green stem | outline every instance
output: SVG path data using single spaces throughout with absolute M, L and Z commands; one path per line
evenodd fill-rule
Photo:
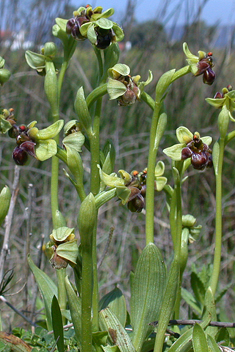
M 60 309 L 62 310 L 66 310 L 66 305 L 67 299 L 65 285 L 64 283 L 66 275 L 66 269 L 62 269 L 64 268 L 56 270 L 58 286 L 58 301 L 60 304 Z M 63 326 L 65 323 L 66 325 L 66 320 L 64 316 L 62 315 Z
M 155 107 L 155 103 L 154 99 L 145 92 L 142 92 L 141 97 L 142 101 L 143 100 L 153 111 Z
M 215 250 L 214 255 L 213 270 L 210 285 L 214 296 L 215 295 L 218 283 L 221 261 L 222 238 L 222 177 L 223 161 L 225 144 L 225 140 L 222 138 L 220 138 L 219 143 L 219 150 L 218 171 L 216 174 L 216 213 L 215 236 Z
M 82 249 L 82 343 L 82 352 L 92 352 L 92 322 L 91 318 L 92 288 L 93 265 L 92 262 L 92 246 L 87 246 Z
M 95 101 L 96 101 L 107 93 L 107 83 L 101 85 L 96 88 L 87 96 L 86 101 L 88 108 L 90 108 Z
M 154 242 L 154 195 L 155 189 L 154 191 L 155 171 L 156 157 L 158 148 L 156 148 L 155 143 L 156 134 L 159 117 L 160 108 L 160 104 L 156 103 L 152 119 L 150 134 L 150 140 L 148 160 L 148 167 L 147 165 L 148 174 L 146 186 L 146 245 Z
M 174 81 L 187 74 L 190 72 L 190 66 L 188 66 L 190 65 L 186 66 L 176 71 L 173 76 L 171 80 L 171 83 L 175 82 Z

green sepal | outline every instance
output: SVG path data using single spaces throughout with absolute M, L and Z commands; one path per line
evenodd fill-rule
M 112 28 L 115 34 L 115 38 L 117 42 L 122 41 L 124 37 L 124 33 L 122 29 L 123 28 L 120 28 L 118 24 L 114 22 L 113 21 L 113 26 Z
M 131 324 L 134 330 L 132 339 L 134 347 L 137 351 L 141 351 L 142 344 L 146 338 L 151 332 L 153 328 L 149 324 L 149 323 L 158 319 L 161 306 L 166 283 L 166 268 L 161 254 L 158 248 L 153 243 L 149 243 L 144 249 L 139 257 L 133 279 L 130 305 L 131 305 Z
M 56 250 L 56 253 L 61 257 L 67 261 L 75 265 L 78 255 L 78 250 L 77 239 L 74 239 L 74 240 L 63 243 L 58 246 Z
M 138 84 L 138 88 L 139 88 L 141 93 L 143 93 L 145 86 L 152 82 L 153 78 L 152 70 L 151 72 L 149 69 L 148 76 L 148 77 L 146 81 L 142 81 Z
M 62 227 L 55 229 L 53 229 L 52 234 L 50 236 L 51 239 L 56 242 L 65 242 L 66 240 L 69 241 L 72 239 L 74 239 L 74 228 L 69 228 L 65 226 L 66 227 Z
M 68 20 L 67 19 L 57 18 L 55 20 L 56 23 L 62 31 L 66 33 L 66 28 Z
M 82 147 L 85 141 L 85 137 L 82 133 L 81 131 L 73 133 L 72 133 L 65 137 L 62 142 L 63 144 L 66 148 L 68 147 L 77 151 L 77 152 L 81 152 L 82 151 Z
M 155 177 L 162 176 L 164 173 L 165 169 L 165 165 L 163 161 L 158 161 L 156 166 L 155 169 Z
M 156 178 L 155 183 L 155 189 L 158 191 L 162 191 L 167 182 L 167 178 L 165 177 L 160 177 L 160 176 Z
M 79 119 L 80 122 L 83 127 L 87 132 L 91 132 L 92 124 L 91 116 L 90 116 L 85 98 L 84 93 L 83 87 L 80 87 L 77 92 L 74 105 L 75 106 L 75 110 Z
M 0 84 L 2 85 L 9 80 L 10 76 L 11 76 L 11 72 L 8 70 L 4 68 L 1 68 L 0 71 Z
M 112 8 L 110 8 L 106 10 L 102 13 L 100 14 L 95 14 L 92 16 L 97 16 L 96 19 L 101 18 L 106 18 L 111 17 L 114 13 L 114 9 Z
M 165 154 L 173 160 L 178 161 L 180 161 L 182 158 L 182 149 L 186 146 L 183 144 L 176 144 L 172 146 L 167 148 L 163 149 L 163 153 Z
M 44 161 L 48 159 L 57 154 L 57 145 L 55 141 L 56 140 L 49 139 L 47 140 L 42 140 L 38 141 L 38 142 L 35 149 L 36 149 L 35 151 L 37 159 L 41 161 Z
M 68 278 L 68 276 L 66 276 L 65 281 L 65 287 L 69 306 L 72 320 L 74 328 L 75 334 L 75 335 L 79 349 L 81 348 L 81 336 L 82 338 L 81 331 L 82 330 L 81 323 L 81 309 L 82 311 L 81 302 L 81 298 L 77 296 Z
M 64 333 L 62 319 L 61 311 L 59 305 L 59 304 L 57 299 L 55 295 L 52 300 L 51 310 L 52 320 L 53 332 L 55 340 L 56 342 L 57 340 L 57 347 L 59 352 L 64 352 Z
M 110 340 L 112 341 L 112 343 L 118 346 L 121 352 L 136 352 L 136 351 L 131 341 L 131 340 L 126 331 L 119 321 L 115 315 L 109 308 L 105 308 L 99 312 L 100 324 L 101 329 L 105 331 L 108 331 Z
M 28 256 L 28 263 L 30 268 L 33 273 L 43 299 L 46 313 L 48 331 L 53 329 L 52 325 L 51 312 L 51 308 L 52 300 L 54 296 L 58 297 L 58 291 L 56 286 L 52 280 L 51 280 L 47 274 L 46 274 L 34 264 L 30 256 Z
M 111 68 L 109 70 L 109 76 L 114 79 L 118 78 L 120 75 L 125 76 L 126 76 L 130 74 L 130 70 L 129 66 L 128 66 L 124 64 L 117 64 L 115 65 Z
M 11 123 L 7 120 L 5 119 L 3 115 L 0 115 L 0 133 L 3 133 L 4 134 L 8 132 L 12 127 Z
M 109 175 L 103 172 L 100 166 L 101 165 L 97 165 L 97 166 L 99 169 L 100 177 L 102 181 L 103 181 L 105 185 L 112 188 L 119 187 L 125 187 L 125 183 L 124 179 L 117 176 L 117 174 L 113 173 Z
M 223 106 L 225 99 L 223 98 L 206 98 L 205 100 L 211 105 L 215 107 L 216 108 L 221 108 Z
M 178 127 L 176 131 L 176 135 L 178 140 L 181 144 L 186 144 L 193 140 L 193 135 L 186 127 L 182 126 L 181 126 L 179 127 Z
M 111 78 L 109 78 L 107 84 L 107 90 L 111 101 L 112 100 L 117 99 L 119 97 L 123 95 L 126 91 L 126 86 L 121 82 Z
M 0 197 L 0 227 L 4 221 L 9 209 L 11 197 L 11 193 L 9 188 L 10 187 L 6 186 L 1 190 Z
M 172 78 L 175 72 L 175 69 L 173 69 L 163 74 L 160 78 L 157 84 L 156 89 L 156 101 L 160 102 L 161 101 L 165 98 L 166 92 L 168 88 L 171 83 Z
M 83 37 L 87 37 L 87 33 L 90 27 L 94 27 L 92 22 L 86 22 L 88 23 L 84 23 L 80 28 L 80 32 Z
M 31 136 L 37 140 L 47 140 L 55 137 L 61 130 L 63 128 L 64 122 L 63 120 L 59 120 L 54 123 L 46 128 L 42 129 L 43 130 L 38 130 L 37 134 L 35 136 Z M 29 136 L 30 134 L 30 129 L 29 131 Z
M 118 198 L 121 199 L 123 205 L 125 205 L 128 201 L 131 194 L 131 189 L 128 188 L 124 186 L 120 187 L 117 187 L 116 189 L 116 193 Z
M 194 226 L 196 222 L 196 218 L 193 216 L 189 214 L 185 215 L 183 215 L 182 218 L 182 226 L 185 227 L 192 227 Z
M 25 53 L 25 58 L 28 65 L 33 69 L 41 69 L 45 68 L 46 64 L 46 60 L 45 55 L 40 54 L 33 52 L 29 50 L 28 49 Z
M 106 18 L 103 17 L 99 19 L 94 22 L 92 23 L 94 23 L 99 27 L 103 29 L 108 30 L 112 28 L 113 26 L 113 22 L 110 20 Z
M 86 35 L 88 39 L 91 43 L 95 45 L 97 42 L 97 35 L 95 31 L 95 29 L 93 25 L 90 25 L 88 28 Z
M 210 136 L 203 136 L 205 137 L 201 137 L 201 141 L 209 146 L 210 145 L 212 141 L 212 137 Z
M 193 328 L 193 340 L 192 338 L 193 350 L 195 352 L 209 352 L 206 336 L 204 331 L 200 325 L 196 323 Z
M 109 307 L 109 308 L 116 316 L 122 325 L 124 327 L 125 327 L 127 315 L 126 304 L 125 298 L 122 293 L 120 289 L 116 287 L 111 291 L 101 298 L 100 302 L 99 303 L 99 310 L 105 309 L 105 308 Z
M 213 147 L 213 153 L 212 151 L 213 160 L 213 164 L 215 172 L 215 175 L 218 175 L 219 160 L 220 148 L 219 144 L 220 143 L 216 142 Z

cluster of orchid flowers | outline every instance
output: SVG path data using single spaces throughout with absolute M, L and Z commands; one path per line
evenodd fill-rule
M 68 44 L 69 40 L 88 40 L 99 49 L 105 49 L 111 44 L 123 39 L 123 31 L 116 23 L 108 19 L 115 12 L 112 8 L 102 13 L 102 7 L 93 8 L 89 5 L 85 7 L 81 7 L 73 13 L 74 17 L 68 20 L 57 18 L 53 30 L 54 35 L 60 38 L 65 46 Z M 0 116 L 0 131 L 4 133 L 8 132 L 11 137 L 16 139 L 16 146 L 13 152 L 13 159 L 19 165 L 24 165 L 30 156 L 42 161 L 56 155 L 58 146 L 53 138 L 60 132 L 63 126 L 62 119 L 42 130 L 37 129 L 35 120 L 27 125 L 17 125 L 12 108 L 8 112 L 5 108 Z M 195 169 L 202 170 L 213 165 L 212 160 L 212 151 L 209 146 L 212 141 L 211 137 L 200 137 L 199 132 L 191 133 L 186 127 L 180 126 L 176 132 L 179 143 L 163 150 L 172 160 L 179 161 L 190 160 L 192 165 Z M 120 178 L 115 174 L 107 175 L 100 168 L 100 178 L 104 185 L 117 190 L 117 194 L 123 204 L 127 204 L 129 210 L 139 212 L 144 208 L 146 187 L 147 169 L 141 172 L 133 171 L 130 174 L 123 170 L 119 170 Z M 129 66 L 122 64 L 117 64 L 108 69 L 108 76 L 107 89 L 110 99 L 116 99 L 121 106 L 128 106 L 141 99 L 145 86 L 152 81 L 152 74 L 150 70 L 146 82 L 140 82 L 140 76 L 131 76 Z M 202 75 L 204 83 L 211 85 L 214 81 L 215 77 L 213 60 L 211 52 L 207 53 L 199 51 L 197 56 L 191 53 L 186 43 L 183 43 L 183 49 L 187 59 L 189 70 L 196 76 Z M 54 43 L 47 43 L 40 54 L 26 51 L 26 59 L 30 67 L 37 70 L 40 74 L 46 74 L 46 62 L 53 62 L 56 72 L 59 71 L 63 59 L 56 57 L 57 49 Z M 231 114 L 235 107 L 235 91 L 230 87 L 222 89 L 222 93 L 216 93 L 214 99 L 207 99 L 208 102 L 218 108 L 227 109 L 231 120 L 235 121 Z M 81 131 L 65 132 L 65 138 L 62 146 L 69 152 L 71 148 L 80 153 L 85 138 Z M 163 189 L 167 181 L 163 176 L 164 170 L 164 164 L 160 161 L 155 168 L 155 190 Z M 0 62 L 0 83 L 4 84 L 1 80 L 1 71 L 5 62 L 2 58 Z M 73 125 L 75 121 L 70 121 L 67 125 L 66 131 Z M 75 142 L 77 137 L 80 142 Z

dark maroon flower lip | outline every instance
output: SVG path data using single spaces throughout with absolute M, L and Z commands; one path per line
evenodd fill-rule
M 208 167 L 212 167 L 213 166 L 212 157 L 212 152 L 208 145 L 202 142 L 202 140 L 195 135 L 194 134 L 193 140 L 188 143 L 182 150 L 181 157 L 182 160 L 187 160 L 185 159 L 191 158 L 191 162 L 193 167 L 198 170 L 203 170 Z

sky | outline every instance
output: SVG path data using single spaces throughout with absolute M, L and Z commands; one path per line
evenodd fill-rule
M 177 24 L 184 24 L 187 13 L 191 19 L 196 12 L 199 6 L 206 2 L 206 4 L 203 8 L 200 19 L 205 20 L 210 25 L 217 23 L 221 25 L 229 25 L 235 23 L 235 0 L 136 0 L 135 18 L 140 22 L 151 19 L 155 19 L 167 21 L 169 25 L 173 23 L 177 20 Z M 87 0 L 92 7 L 98 6 L 102 6 L 104 10 L 113 7 L 116 14 L 114 20 L 120 20 L 125 13 L 128 0 Z M 72 0 L 73 5 L 77 8 L 86 5 L 83 1 L 77 0 Z

